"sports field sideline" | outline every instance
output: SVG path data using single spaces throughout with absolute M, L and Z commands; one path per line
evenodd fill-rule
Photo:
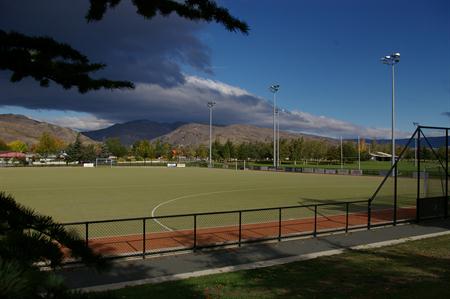
M 243 171 L 197 168 L 173 169 L 160 167 L 140 168 L 9 168 L 0 169 L 1 190 L 12 194 L 19 202 L 31 207 L 44 214 L 52 216 L 58 221 L 67 222 L 134 217 L 164 215 L 284 206 L 305 204 L 368 199 L 373 193 L 383 177 L 368 177 L 288 173 L 279 173 L 256 171 Z M 415 180 L 406 178 L 399 178 L 402 197 L 400 204 L 408 205 L 414 202 L 414 196 L 409 197 L 409 193 L 414 193 Z M 393 203 L 389 195 L 385 199 L 381 198 L 374 204 L 381 205 Z

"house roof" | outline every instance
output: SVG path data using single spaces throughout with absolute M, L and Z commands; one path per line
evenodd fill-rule
M 25 158 L 26 156 L 26 155 L 20 152 L 3 152 L 5 153 L 0 153 L 0 158 Z

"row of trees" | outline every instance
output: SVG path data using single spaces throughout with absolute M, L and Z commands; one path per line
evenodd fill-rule
M 38 143 L 30 146 L 19 140 L 14 141 L 7 144 L 0 140 L 0 151 L 10 150 L 20 152 L 26 152 L 30 151 L 39 154 L 42 158 L 51 155 L 65 153 L 65 158 L 67 162 L 82 161 L 92 161 L 98 158 L 106 158 L 112 155 L 119 158 L 127 158 L 132 156 L 136 159 L 154 159 L 161 158 L 169 160 L 182 158 L 191 159 L 208 159 L 209 151 L 207 146 L 202 144 L 197 146 L 173 146 L 168 143 L 160 141 L 139 140 L 130 146 L 123 145 L 119 138 L 108 138 L 103 143 L 93 144 L 82 144 L 79 134 L 74 143 L 67 145 L 61 140 L 48 133 L 43 133 Z M 339 161 L 341 157 L 341 149 L 340 144 L 322 140 L 310 140 L 302 138 L 296 139 L 280 139 L 280 159 L 284 161 L 288 160 L 294 162 L 302 160 L 316 160 Z M 228 161 L 233 159 L 244 160 L 271 160 L 273 156 L 273 143 L 267 142 L 247 142 L 236 144 L 229 140 L 224 143 L 215 140 L 212 145 L 212 158 L 217 161 Z M 370 159 L 369 151 L 378 151 L 390 153 L 390 144 L 378 144 L 374 139 L 369 145 L 364 142 L 360 142 L 360 155 L 362 161 Z M 353 141 L 345 141 L 342 145 L 343 156 L 345 161 L 354 161 L 358 156 L 358 143 Z M 435 155 L 430 149 L 422 148 L 420 152 L 421 159 L 434 159 Z M 403 158 L 414 159 L 416 151 L 410 147 L 405 153 Z M 436 149 L 437 154 L 444 156 L 445 148 Z M 401 152 L 402 148 L 398 146 L 397 153 Z

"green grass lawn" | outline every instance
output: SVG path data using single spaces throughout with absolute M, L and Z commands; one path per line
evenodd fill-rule
M 410 242 L 399 245 L 372 250 L 353 251 L 345 254 L 261 269 L 214 275 L 158 284 L 127 288 L 111 292 L 122 299 L 131 298 L 135 299 L 146 298 L 281 298 L 403 298 L 407 299 L 420 298 L 450 298 L 450 236 L 436 238 Z
M 65 222 L 133 217 L 150 216 L 152 210 L 161 203 L 167 203 L 157 208 L 156 215 L 162 215 L 271 207 L 317 203 L 368 199 L 382 180 L 382 177 L 365 177 L 253 171 L 239 171 L 220 169 L 194 168 L 144 168 L 0 168 L 1 190 L 13 194 L 18 201 L 58 220 Z M 402 204 L 408 205 L 414 203 L 416 181 L 409 178 L 399 178 L 399 192 Z M 392 204 L 392 191 L 390 187 L 382 191 L 376 205 Z

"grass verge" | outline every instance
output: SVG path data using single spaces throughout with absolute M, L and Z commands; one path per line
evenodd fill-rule
M 450 298 L 450 236 L 435 238 L 410 242 L 399 245 L 370 250 L 364 250 L 352 251 L 345 254 L 261 269 L 206 276 L 178 281 L 120 289 L 111 293 L 121 298 L 279 298 L 433 298 Z

